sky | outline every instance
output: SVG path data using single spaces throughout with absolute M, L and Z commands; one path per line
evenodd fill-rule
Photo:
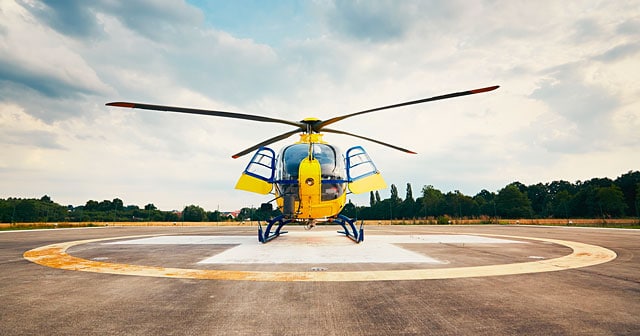
M 83 205 L 89 200 L 123 199 L 124 204 L 143 206 L 150 203 L 165 211 L 193 204 L 210 211 L 256 207 L 272 198 L 233 189 L 251 155 L 232 160 L 231 155 L 291 128 L 287 125 L 104 106 L 109 101 L 128 101 L 238 112 L 296 121 L 309 117 L 324 119 L 375 107 L 500 84 L 497 91 L 356 116 L 330 126 L 413 150 L 419 154 L 411 155 L 345 135 L 326 134 L 324 139 L 344 150 L 359 144 L 366 149 L 389 185 L 395 184 L 402 198 L 409 182 L 416 198 L 425 184 L 445 192 L 457 190 L 470 197 L 484 189 L 494 192 L 515 181 L 528 185 L 563 180 L 572 182 L 599 177 L 615 178 L 640 166 L 640 1 L 501 1 L 497 0 L 423 1 L 344 1 L 334 0 L 285 1 L 79 0 L 60 1 L 0 0 L 0 197 L 40 198 L 45 194 L 60 205 Z M 369 195 L 348 195 L 356 205 L 368 205 Z M 297 140 L 295 136 L 270 146 L 276 150 Z M 389 197 L 388 189 L 380 191 L 382 198 Z

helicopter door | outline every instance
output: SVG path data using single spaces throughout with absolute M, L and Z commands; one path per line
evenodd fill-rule
M 236 189 L 243 190 L 260 194 L 267 194 L 271 192 L 274 180 L 275 166 L 275 153 L 272 149 L 265 147 L 261 147 L 255 154 L 240 177 L 235 187 Z
M 348 186 L 352 193 L 358 194 L 386 188 L 386 183 L 383 178 L 366 152 L 361 146 L 355 146 L 346 151 L 346 159 Z

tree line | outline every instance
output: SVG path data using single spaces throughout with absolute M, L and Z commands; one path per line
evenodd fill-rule
M 350 203 L 346 205 L 343 213 L 347 216 L 365 219 L 401 219 L 424 218 L 537 218 L 611 218 L 640 217 L 640 171 L 630 171 L 614 180 L 607 178 L 594 178 L 587 181 L 570 182 L 561 180 L 548 183 L 540 183 L 528 186 L 516 181 L 500 189 L 497 193 L 483 190 L 474 196 L 468 196 L 458 191 L 444 193 L 430 185 L 422 187 L 420 197 L 414 198 L 411 184 L 407 183 L 405 198 L 400 198 L 397 187 L 391 184 L 390 198 L 381 200 L 378 192 L 371 192 L 369 206 L 356 206 Z
M 0 199 L 0 222 L 7 223 L 52 222 L 143 222 L 153 221 L 158 222 L 197 221 L 219 221 L 230 220 L 231 218 L 217 211 L 208 212 L 196 205 L 190 205 L 184 208 L 182 212 L 176 211 L 161 211 L 152 203 L 146 205 L 142 208 L 136 205 L 125 205 L 121 199 L 105 200 L 99 202 L 94 200 L 88 200 L 84 206 L 63 206 L 52 201 L 49 196 L 45 195 L 39 199 L 24 199 L 16 198 Z
M 597 178 L 573 183 L 561 180 L 548 183 L 540 183 L 528 186 L 516 181 L 495 192 L 483 190 L 474 196 L 465 195 L 457 190 L 444 193 L 431 185 L 423 186 L 419 196 L 414 198 L 411 184 L 407 182 L 404 199 L 400 197 L 397 185 L 390 185 L 390 198 L 382 199 L 377 191 L 371 192 L 368 206 L 357 206 L 350 202 L 345 205 L 342 214 L 352 218 L 371 220 L 436 218 L 440 221 L 449 218 L 611 218 L 640 217 L 640 171 L 630 171 L 613 180 L 606 178 Z M 253 208 L 243 207 L 236 217 L 216 211 L 207 211 L 196 205 L 186 206 L 181 212 L 159 210 L 151 202 L 142 208 L 135 205 L 125 205 L 121 199 L 97 201 L 90 200 L 81 206 L 64 206 L 54 202 L 46 195 L 38 199 L 22 199 L 16 198 L 0 199 L 0 222 L 6 223 L 29 222 L 78 222 L 185 221 L 189 222 L 243 220 L 256 219 L 263 220 L 277 215 L 278 211 L 269 207 Z

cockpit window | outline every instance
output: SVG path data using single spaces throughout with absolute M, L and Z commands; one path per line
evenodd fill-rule
M 302 144 L 296 144 L 288 147 L 284 149 L 283 154 L 283 161 L 284 165 L 283 167 L 285 175 L 288 175 L 288 178 L 297 177 L 300 163 L 303 159 L 307 157 L 308 153 L 308 145 Z
M 336 162 L 337 160 L 335 151 L 331 146 L 319 144 L 313 146 L 313 153 L 314 157 L 318 160 L 321 165 L 322 173 L 323 176 L 335 175 L 334 173 L 336 166 Z
M 338 169 L 341 165 L 339 161 L 343 158 L 338 158 L 338 154 L 333 147 L 325 144 L 313 144 L 313 156 L 318 160 L 321 165 L 323 176 L 328 176 L 342 178 L 342 174 L 341 169 Z M 294 144 L 284 149 L 282 154 L 283 160 L 283 167 L 285 175 L 289 178 L 293 178 L 298 177 L 299 163 L 308 156 L 309 146 L 308 144 Z
M 336 147 L 326 144 L 321 144 L 315 143 L 312 145 L 313 155 L 319 162 L 321 167 L 322 189 L 321 196 L 322 201 L 334 200 L 344 194 L 345 188 L 346 171 L 344 167 L 344 159 L 341 153 Z M 291 203 L 294 200 L 299 201 L 297 180 L 299 173 L 300 162 L 306 159 L 309 153 L 309 144 L 301 143 L 303 144 L 295 144 L 284 148 L 281 152 L 277 172 L 279 182 L 278 186 L 280 193 L 284 197 L 291 197 Z

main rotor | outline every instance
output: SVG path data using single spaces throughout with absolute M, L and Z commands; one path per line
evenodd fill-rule
M 327 126 L 347 118 L 359 115 L 378 111 L 423 103 L 492 91 L 500 87 L 498 86 L 492 86 L 483 88 L 458 92 L 416 100 L 385 106 L 361 111 L 332 118 L 326 120 L 322 120 L 315 118 L 306 118 L 298 122 L 262 116 L 231 112 L 188 108 L 127 102 L 112 102 L 105 105 L 110 106 L 151 110 L 195 114 L 249 120 L 263 122 L 286 124 L 294 127 L 296 129 L 276 136 L 259 143 L 233 155 L 232 158 L 237 158 L 252 152 L 259 148 L 287 138 L 297 133 L 304 133 L 308 134 L 324 132 L 347 135 L 369 141 L 398 150 L 408 153 L 417 154 L 413 151 L 370 138 L 339 130 L 327 128 Z

